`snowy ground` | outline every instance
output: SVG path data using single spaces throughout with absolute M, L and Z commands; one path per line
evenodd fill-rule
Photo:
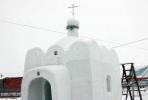
M 142 92 L 142 99 L 144 100 L 148 100 L 148 89 L 146 92 Z M 135 100 L 139 100 L 141 99 L 137 96 L 135 96 Z M 122 96 L 122 100 L 125 100 L 125 96 Z M 130 97 L 128 97 L 128 100 L 130 100 Z
M 143 94 L 142 98 L 144 99 L 142 100 L 148 100 L 148 90 L 147 92 Z M 4 99 L 0 99 L 1 100 L 21 100 L 21 98 L 17 98 L 13 99 L 3 98 Z M 135 100 L 140 100 L 139 97 L 135 97 Z M 122 100 L 125 100 L 125 96 L 124 97 L 123 95 Z M 127 99 L 130 100 L 130 98 Z
M 22 100 L 19 98 L 10 99 L 8 98 L 2 98 L 4 99 L 0 99 L 1 100 Z
M 20 98 L 14 99 L 2 98 L 4 99 L 0 99 L 1 100 L 22 100 Z M 144 95 L 143 100 L 148 100 L 148 95 L 146 96 L 145 97 Z M 135 100 L 141 100 L 139 98 L 135 98 Z M 123 100 L 125 100 L 124 96 L 122 99 Z M 130 100 L 129 98 L 128 100 Z
M 143 96 L 142 97 L 143 100 L 148 100 L 148 95 L 145 95 Z M 140 98 L 139 97 L 135 97 L 135 100 L 140 100 Z M 125 97 L 123 95 L 122 100 L 125 100 Z M 127 99 L 130 100 L 130 98 Z

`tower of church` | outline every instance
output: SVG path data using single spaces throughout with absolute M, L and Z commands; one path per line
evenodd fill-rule
M 56 43 L 54 45 L 50 46 L 47 52 L 43 52 L 40 48 L 34 48 L 28 51 L 26 56 L 24 76 L 23 79 L 21 92 L 22 100 L 121 100 L 121 87 L 119 63 L 118 58 L 114 50 L 105 48 L 104 46 L 100 46 L 93 40 L 83 38 L 79 37 L 79 22 L 75 19 L 69 19 L 67 23 L 67 36 Z

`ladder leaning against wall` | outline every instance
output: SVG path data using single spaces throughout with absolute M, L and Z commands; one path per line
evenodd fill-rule
M 122 68 L 122 80 L 121 78 L 122 86 L 122 95 L 123 95 L 127 96 L 125 98 L 125 100 L 127 100 L 127 99 L 129 95 L 131 100 L 135 100 L 135 94 L 136 92 L 139 98 L 139 100 L 142 100 L 142 97 L 140 88 L 137 78 L 134 66 L 134 63 L 123 63 L 125 64 L 121 64 Z

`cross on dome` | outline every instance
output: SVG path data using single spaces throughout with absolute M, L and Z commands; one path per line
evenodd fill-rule
M 72 15 L 74 19 L 75 13 L 75 8 L 80 6 L 76 6 L 74 3 L 69 7 L 67 7 L 72 9 Z

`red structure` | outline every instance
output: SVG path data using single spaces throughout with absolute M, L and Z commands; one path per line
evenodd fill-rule
M 7 91 L 13 91 L 20 92 L 21 88 L 22 77 L 14 77 L 10 78 L 4 78 L 3 82 L 4 84 L 4 89 Z
M 20 97 L 21 95 L 21 89 L 22 77 L 8 77 L 6 78 L 5 78 L 1 80 L 1 83 L 0 86 L 1 84 L 0 88 L 1 86 L 0 93 L 0 98 L 11 98 Z

